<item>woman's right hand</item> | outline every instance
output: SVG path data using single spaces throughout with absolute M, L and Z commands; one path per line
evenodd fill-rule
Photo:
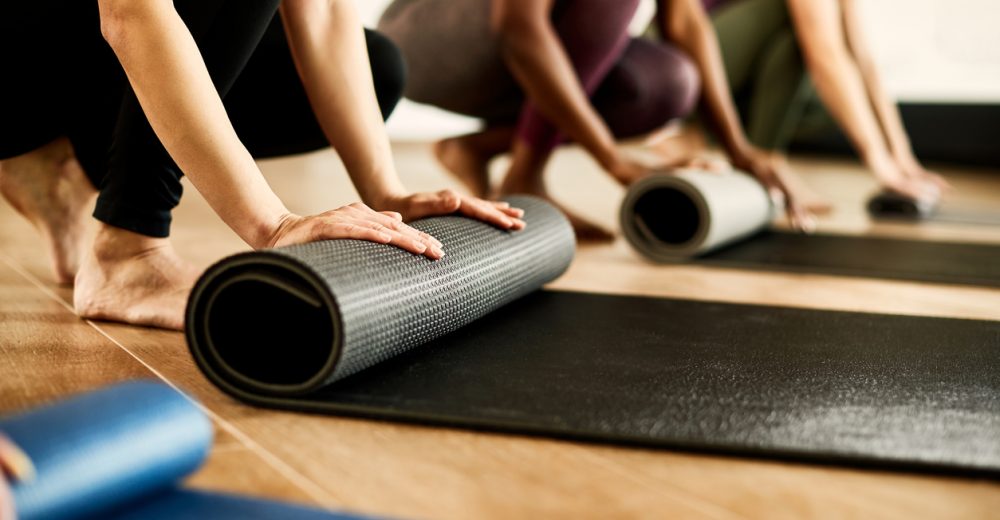
M 441 243 L 429 235 L 409 226 L 402 221 L 402 215 L 395 212 L 377 212 L 362 203 L 358 202 L 316 215 L 304 217 L 299 215 L 289 214 L 282 218 L 267 247 L 277 247 L 323 240 L 348 238 L 393 245 L 410 252 L 436 260 L 444 256 Z
M 925 173 L 922 168 L 915 171 L 908 171 L 899 165 L 898 162 L 889 157 L 883 157 L 868 160 L 872 172 L 882 187 L 920 202 L 929 203 L 935 203 L 941 198 L 942 191 L 949 186 L 944 180 L 935 174 Z

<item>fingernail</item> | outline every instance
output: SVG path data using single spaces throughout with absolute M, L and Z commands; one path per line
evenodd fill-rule
M 431 251 L 436 257 L 441 258 L 445 255 L 444 250 L 439 247 L 435 247 L 431 248 Z

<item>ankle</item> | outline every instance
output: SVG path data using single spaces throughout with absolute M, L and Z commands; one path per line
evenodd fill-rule
M 100 223 L 93 243 L 93 252 L 98 261 L 105 262 L 118 261 L 143 255 L 150 252 L 170 247 L 169 238 L 162 238 L 150 237 L 106 224 Z

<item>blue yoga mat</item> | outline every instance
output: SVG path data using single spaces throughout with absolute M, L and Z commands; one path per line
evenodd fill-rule
M 209 493 L 180 489 L 178 484 L 202 464 L 211 448 L 213 435 L 211 423 L 198 406 L 176 390 L 156 382 L 136 381 L 113 386 L 21 414 L 0 419 L 0 430 L 27 454 L 35 466 L 36 476 L 31 482 L 13 482 L 12 489 L 18 517 L 24 520 L 79 518 L 163 519 L 172 518 L 313 519 L 353 518 L 316 509 L 230 495 Z

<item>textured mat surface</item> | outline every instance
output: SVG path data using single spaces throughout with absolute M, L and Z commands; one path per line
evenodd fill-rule
M 227 388 L 289 395 L 311 391 L 393 357 L 453 331 L 537 289 L 565 271 L 573 257 L 575 242 L 568 220 L 552 206 L 534 197 L 511 197 L 508 202 L 525 210 L 526 230 L 507 232 L 471 219 L 452 216 L 425 219 L 412 224 L 442 241 L 447 256 L 435 262 L 391 246 L 356 240 L 335 240 L 237 255 L 227 258 L 207 270 L 192 292 L 187 311 L 187 340 L 197 363 L 215 383 Z
M 807 235 L 785 232 L 769 231 L 693 260 L 696 263 L 736 268 L 825 274 L 977 286 L 1000 287 L 1000 245 L 965 243 L 949 243 L 860 236 L 815 234 Z
M 89 518 L 141 519 L 178 518 L 235 518 L 281 520 L 290 519 L 349 518 L 319 510 L 264 500 L 178 489 L 177 484 L 201 465 L 212 445 L 212 425 L 196 405 L 174 389 L 161 383 L 138 381 L 113 386 L 9 417 L 0 418 L 0 430 L 25 452 L 35 466 L 36 476 L 31 482 L 16 482 L 12 487 L 18 518 L 26 520 Z
M 241 399 L 268 407 L 608 442 L 850 465 L 1000 475 L 1000 322 L 890 316 L 548 291 L 539 291 L 451 334 L 310 394 L 286 396 L 226 388 Z

